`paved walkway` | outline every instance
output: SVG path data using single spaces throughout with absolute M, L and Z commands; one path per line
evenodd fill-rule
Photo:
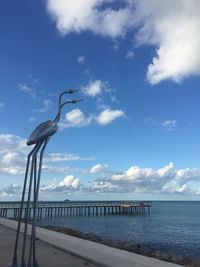
M 52 246 L 41 241 L 37 241 L 37 255 L 38 261 L 41 267 L 95 267 L 99 266 L 100 265 L 93 264 L 85 260 L 72 255 L 60 249 L 58 249 Z M 4 226 L 0 225 L 0 267 L 6 267 L 9 262 L 11 262 L 13 250 L 16 231 L 15 231 Z
M 39 255 L 42 267 L 55 267 L 74 266 L 79 267 L 86 266 L 96 266 L 119 267 L 180 267 L 180 265 L 173 264 L 162 261 L 148 257 L 121 250 L 97 243 L 71 236 L 49 230 L 43 228 L 37 227 L 37 236 L 40 240 L 37 245 L 40 255 Z M 94 265 L 86 261 L 81 260 L 75 257 L 69 259 L 69 255 L 48 245 L 41 242 L 42 241 L 78 256 L 87 259 L 91 262 L 97 263 Z M 4 251 L 4 246 L 7 247 L 6 252 L 11 246 L 11 242 L 10 245 L 6 245 L 6 240 L 11 238 L 13 241 L 14 237 L 14 233 L 10 230 L 6 230 L 10 233 L 8 237 L 5 234 L 4 241 L 0 241 L 2 248 L 0 246 L 0 251 Z M 0 224 L 5 225 L 11 228 L 16 229 L 17 222 L 11 220 L 0 218 Z M 78 262 L 73 263 L 73 260 L 77 260 Z M 51 261 L 55 261 L 53 265 L 49 265 L 53 262 Z

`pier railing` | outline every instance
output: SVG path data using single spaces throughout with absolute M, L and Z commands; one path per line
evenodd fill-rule
M 146 201 L 127 201 L 121 200 L 123 201 L 39 201 L 37 208 L 37 218 L 40 219 L 44 217 L 48 217 L 50 218 L 55 217 L 78 216 L 102 215 L 115 214 L 145 214 L 146 212 L 150 213 L 151 203 Z M 14 201 L 12 202 L 0 202 L 0 217 L 4 217 L 9 218 L 18 219 L 19 215 L 20 206 L 20 202 Z M 23 218 L 28 214 L 28 218 L 32 218 L 33 212 L 33 203 L 29 204 L 29 208 L 27 211 L 27 203 L 25 202 L 23 206 Z

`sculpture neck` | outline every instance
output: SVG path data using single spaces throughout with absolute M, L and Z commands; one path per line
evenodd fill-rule
M 57 114 L 54 120 L 55 123 L 57 124 L 59 122 L 61 115 L 61 110 L 63 106 L 67 104 L 72 103 L 72 101 L 65 101 L 65 102 L 61 104 L 61 98 L 59 98 L 59 105 Z
M 57 114 L 54 120 L 54 121 L 56 125 L 59 121 L 61 116 L 61 109 L 60 109 Z
M 66 93 L 64 92 L 60 94 L 58 104 L 58 111 L 56 116 L 54 120 L 55 123 L 57 124 L 59 122 L 61 115 L 61 110 L 63 105 L 61 103 L 62 96 Z

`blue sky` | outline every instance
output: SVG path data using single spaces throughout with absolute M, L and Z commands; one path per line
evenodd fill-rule
M 74 88 L 83 90 L 76 96 L 85 99 L 80 104 L 63 108 L 59 131 L 51 140 L 46 151 L 40 194 L 41 199 L 122 199 L 198 200 L 200 192 L 200 141 L 199 105 L 200 93 L 199 86 L 200 63 L 199 50 L 200 40 L 199 29 L 200 21 L 198 11 L 199 2 L 195 0 L 189 2 L 182 0 L 161 2 L 154 0 L 149 1 L 127 0 L 77 0 L 72 2 L 63 0 L 27 1 L 15 2 L 8 0 L 1 3 L 0 16 L 0 32 L 1 36 L 0 49 L 0 117 L 1 121 L 0 134 L 0 200 L 8 200 L 19 199 L 22 185 L 27 152 L 31 149 L 26 147 L 25 142 L 34 128 L 40 123 L 48 119 L 54 119 L 57 109 L 58 94 L 63 90 Z

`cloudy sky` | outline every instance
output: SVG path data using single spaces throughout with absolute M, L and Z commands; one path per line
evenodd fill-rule
M 26 140 L 34 128 L 40 123 L 48 119 L 54 119 L 56 113 L 59 93 L 67 89 L 82 89 L 78 96 L 85 100 L 81 103 L 63 108 L 58 132 L 50 141 L 45 153 L 40 194 L 40 199 L 81 199 L 121 199 L 198 200 L 200 196 L 200 77 L 200 0 L 189 0 L 80 0 L 28 0 L 14 1 L 8 0 L 1 3 L 0 14 L 0 93 L 0 200 L 14 200 L 20 199 L 27 153 L 32 149 L 26 146 Z

